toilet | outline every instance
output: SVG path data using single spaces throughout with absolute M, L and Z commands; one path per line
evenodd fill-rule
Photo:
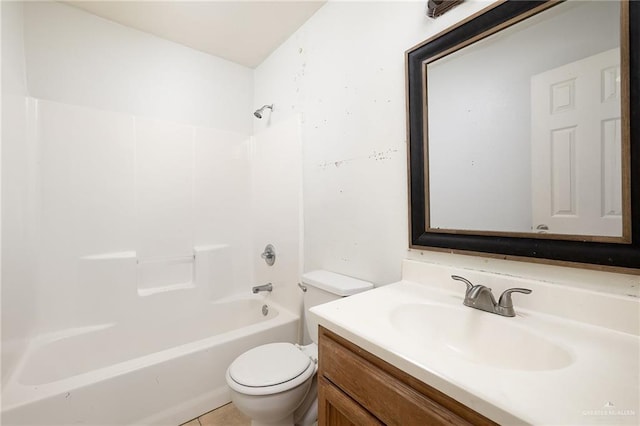
M 316 377 L 318 353 L 318 324 L 308 316 L 308 311 L 311 307 L 358 293 L 373 288 L 373 283 L 322 270 L 305 273 L 302 277 L 302 286 L 304 293 L 304 319 L 312 343 L 304 346 L 284 342 L 261 345 L 242 354 L 233 361 L 226 372 L 226 380 L 231 392 L 231 399 L 238 409 L 251 418 L 253 426 L 272 425 L 312 425 L 317 419 L 317 381 Z

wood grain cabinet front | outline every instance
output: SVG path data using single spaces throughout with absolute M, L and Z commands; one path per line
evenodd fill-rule
M 319 402 L 318 425 L 342 426 L 355 425 L 400 425 L 404 426 L 417 425 L 497 425 L 490 420 L 439 391 L 413 377 L 327 329 L 319 327 Z

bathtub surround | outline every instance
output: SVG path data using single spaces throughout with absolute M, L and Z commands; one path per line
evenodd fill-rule
M 9 424 L 49 424 L 92 419 L 107 424 L 182 422 L 229 400 L 223 372 L 234 357 L 256 345 L 277 341 L 298 341 L 299 332 L 297 292 L 286 292 L 287 286 L 294 289 L 298 273 L 299 179 L 289 179 L 296 167 L 295 149 L 282 150 L 280 144 L 299 145 L 297 118 L 256 136 L 255 140 L 264 143 L 258 150 L 253 140 L 232 132 L 137 117 L 124 114 L 28 98 L 30 123 L 36 127 L 36 145 L 40 147 L 42 180 L 41 253 L 37 265 L 44 279 L 39 282 L 35 333 L 3 388 L 3 419 Z M 275 294 L 250 305 L 222 303 L 248 292 L 254 281 L 252 266 L 275 284 Z M 282 247 L 277 268 L 261 271 L 260 245 L 252 246 L 252 239 L 267 238 Z M 131 390 L 136 383 L 147 383 L 133 393 L 150 395 L 146 402 L 131 400 L 131 406 L 115 398 L 98 409 L 83 408 L 104 393 L 120 394 Z M 268 304 L 277 321 L 266 322 L 255 330 L 249 330 L 252 317 L 262 318 L 262 304 Z M 252 187 L 257 192 L 255 220 L 262 234 L 248 227 Z M 74 403 L 58 404 L 69 395 L 75 395 Z M 109 349 L 106 355 L 90 351 L 96 348 Z M 172 328 L 180 340 L 167 337 Z M 210 325 L 193 335 L 199 324 Z M 217 324 L 234 327 L 218 331 Z M 145 346 L 135 349 L 139 338 Z M 279 307 L 278 301 L 295 307 Z M 158 382 L 173 384 L 172 390 Z
M 163 291 L 205 287 L 223 297 L 230 291 L 240 291 L 241 287 L 222 290 L 216 287 L 237 283 L 244 286 L 252 282 L 248 267 L 250 232 L 244 229 L 249 193 L 247 142 L 244 136 L 226 131 L 192 126 L 41 100 L 32 100 L 39 144 L 41 148 L 42 200 L 40 271 L 47 279 L 40 284 L 39 293 L 42 297 L 37 307 L 41 320 L 39 332 L 47 332 L 66 327 L 90 325 L 97 318 L 84 318 L 78 308 L 95 315 L 97 306 L 105 310 L 110 300 L 119 311 L 127 310 L 120 291 L 127 289 L 132 295 L 147 296 Z M 196 283 L 195 269 L 215 267 L 200 265 L 204 259 L 216 262 L 205 254 L 195 256 L 203 246 L 211 246 L 219 244 L 218 276 Z M 106 265 L 122 274 L 113 281 L 103 281 Z M 110 321 L 117 315 L 114 311 L 102 321 Z M 215 184 L 231 178 L 232 185 Z

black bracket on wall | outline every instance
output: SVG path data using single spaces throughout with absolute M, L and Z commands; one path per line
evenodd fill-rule
M 427 6 L 427 16 L 431 18 L 435 18 L 445 13 L 456 5 L 460 4 L 464 0 L 429 0 Z

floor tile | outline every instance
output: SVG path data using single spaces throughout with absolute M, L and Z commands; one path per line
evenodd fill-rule
M 250 426 L 251 422 L 250 418 L 242 413 L 231 403 L 228 404 L 199 417 L 199 419 L 201 426 Z

